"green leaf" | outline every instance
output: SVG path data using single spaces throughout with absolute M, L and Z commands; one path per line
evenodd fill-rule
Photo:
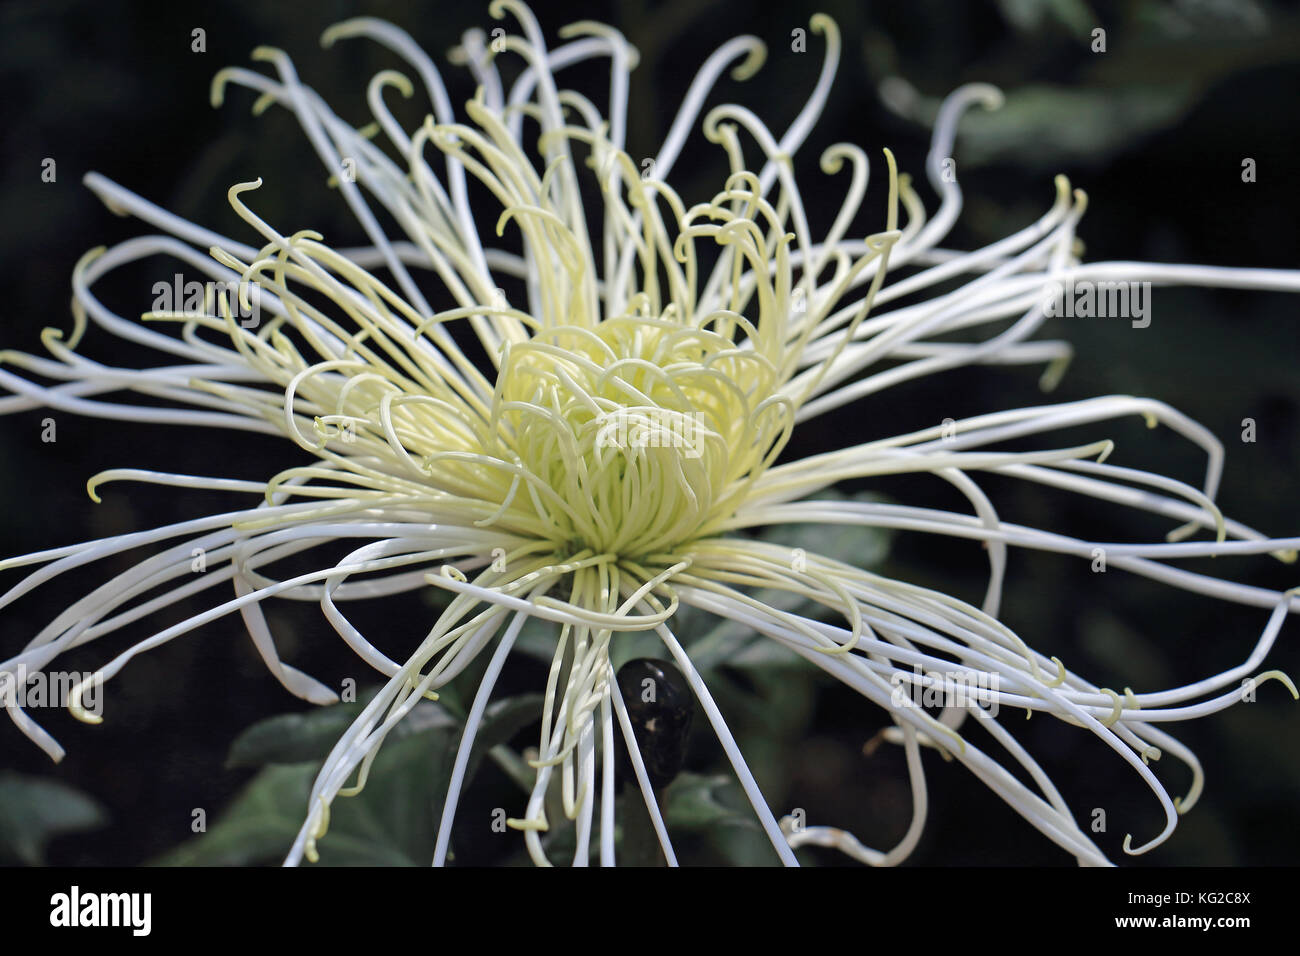
M 719 793 L 734 787 L 734 782 L 726 776 L 708 776 L 691 773 L 681 773 L 666 789 L 662 800 L 665 823 L 670 832 L 681 831 L 685 832 L 706 830 L 721 824 L 756 826 L 751 814 L 745 814 L 719 800 Z
M 328 706 L 301 713 L 278 715 L 256 723 L 244 730 L 231 745 L 226 764 L 229 768 L 298 763 L 323 759 L 361 711 L 364 705 L 357 703 Z
M 260 721 L 243 731 L 232 744 L 227 760 L 227 767 L 253 767 L 271 764 L 287 764 L 324 760 L 338 740 L 364 709 L 364 702 L 331 705 L 299 713 L 279 715 Z M 390 739 L 429 728 L 453 726 L 453 718 L 437 703 L 425 700 L 417 704 L 407 716 L 392 732 Z
M 522 626 L 516 639 L 513 651 L 550 663 L 554 656 L 561 627 L 558 623 L 535 617 L 529 617 Z
M 337 797 L 331 806 L 329 831 L 317 841 L 320 866 L 404 866 L 427 865 L 432 855 L 437 813 L 445 792 L 454 736 L 443 729 L 429 729 L 386 741 L 371 767 L 364 791 L 353 797 Z M 244 866 L 279 862 L 287 854 L 308 812 L 311 788 L 320 768 L 319 762 L 267 766 L 255 776 L 210 830 L 154 862 L 159 865 Z
M 445 797 L 452 761 L 459 735 L 446 729 L 434 729 L 387 742 L 376 759 L 364 791 L 355 797 L 337 799 L 332 807 L 329 833 L 317 842 L 321 866 L 363 865 L 397 865 L 428 866 L 432 858 L 438 817 Z
M 7 772 L 0 775 L 0 858 L 13 859 L 31 865 L 43 864 L 45 846 L 50 840 L 63 834 L 93 829 L 103 825 L 108 819 L 102 806 L 85 794 L 57 781 Z
M 391 732 L 370 769 L 364 791 L 353 797 L 338 797 L 331 806 L 329 831 L 316 842 L 320 866 L 423 866 L 429 864 L 462 726 L 434 702 L 421 701 Z M 311 789 L 324 757 L 361 710 L 362 704 L 346 704 L 264 720 L 244 731 L 231 748 L 231 766 L 265 765 L 208 831 L 157 860 L 156 864 L 226 866 L 277 863 L 287 854 L 308 812 Z M 466 781 L 472 780 L 485 754 L 501 757 L 508 739 L 540 717 L 542 696 L 531 694 L 495 701 L 486 709 L 467 768 Z
M 544 695 L 538 693 L 520 695 L 490 703 L 486 709 L 475 738 L 466 770 L 466 782 L 473 779 L 484 755 L 492 751 L 507 773 L 514 777 L 515 761 L 505 759 L 508 748 L 503 747 L 515 734 L 541 718 Z M 525 789 L 531 790 L 534 772 L 531 768 L 526 768 L 527 775 Z
M 156 866 L 244 866 L 278 862 L 290 848 L 304 817 L 312 784 L 319 768 L 316 763 L 266 767 L 241 791 L 220 819 L 205 833 L 153 861 Z

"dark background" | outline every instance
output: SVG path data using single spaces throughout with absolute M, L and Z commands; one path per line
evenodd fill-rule
M 999 126 L 974 117 L 955 150 L 966 210 L 945 247 L 973 249 L 1034 221 L 1053 201 L 1052 175 L 1061 171 L 1092 197 L 1080 230 L 1090 261 L 1112 258 L 1282 268 L 1296 267 L 1295 110 L 1300 84 L 1300 19 L 1279 4 L 1035 2 L 794 3 L 761 13 L 742 2 L 537 5 L 549 42 L 563 23 L 590 17 L 619 26 L 643 54 L 632 91 L 629 153 L 651 154 L 702 59 L 730 36 L 751 31 L 769 43 L 768 64 L 746 85 L 724 78 L 711 102 L 739 101 L 781 131 L 802 105 L 821 65 L 822 40 L 810 33 L 807 54 L 790 52 L 790 34 L 820 8 L 839 21 L 845 48 L 831 102 L 797 165 L 818 233 L 838 207 L 840 183 L 814 169 L 821 148 L 840 140 L 895 150 L 932 210 L 936 204 L 922 177 L 928 130 L 887 111 L 875 91 L 881 78 L 899 74 L 930 99 L 972 79 L 998 83 L 1010 96 Z M 80 254 L 143 231 L 105 211 L 78 180 L 93 169 L 183 216 L 249 241 L 224 199 L 229 184 L 264 176 L 257 209 L 284 232 L 313 227 L 341 246 L 361 241 L 292 118 L 279 110 L 251 119 L 251 94 L 232 89 L 222 110 L 208 107 L 210 77 L 260 44 L 280 46 L 341 116 L 365 122 L 364 86 L 376 70 L 400 64 L 371 42 L 353 39 L 324 52 L 316 41 L 325 25 L 365 12 L 404 26 L 443 68 L 446 52 L 469 26 L 494 27 L 485 6 L 403 2 L 180 5 L 9 2 L 0 12 L 4 174 L 0 186 L 0 327 L 5 347 L 39 353 L 42 327 L 70 328 L 69 275 Z M 132 864 L 151 859 L 187 837 L 192 807 L 218 811 L 249 775 L 222 767 L 229 740 L 257 718 L 302 708 L 263 670 L 237 620 L 208 627 L 133 661 L 106 689 L 109 716 L 100 727 L 81 726 L 59 711 L 39 715 L 69 751 L 56 769 L 10 725 L 0 721 L 0 767 L 52 777 L 96 796 L 112 824 L 54 842 L 46 859 L 67 865 Z M 1203 423 L 1228 446 L 1221 502 L 1228 514 L 1278 536 L 1298 533 L 1294 488 L 1300 439 L 1296 303 L 1282 294 L 1156 289 L 1150 328 L 1104 319 L 1056 320 L 1044 335 L 1070 338 L 1078 353 L 1053 402 L 1118 391 L 1164 399 Z M 57 413 L 58 442 L 40 442 L 42 411 L 0 419 L 0 550 L 8 555 L 195 517 L 234 499 L 121 485 L 94 506 L 83 493 L 87 476 L 116 465 L 257 479 L 297 461 L 282 442 L 159 426 L 127 426 Z M 1100 577 L 1076 560 L 1012 553 L 1003 618 L 1033 645 L 1104 685 L 1170 687 L 1234 665 L 1248 654 L 1268 613 L 1195 598 L 1115 571 Z M 1286 864 L 1296 859 L 1300 772 L 1296 706 L 1275 683 L 1255 703 L 1173 730 L 1205 763 L 1206 795 L 1167 844 L 1133 864 Z M 901 752 L 859 753 L 885 717 L 852 694 L 832 686 L 787 714 L 777 698 L 757 702 L 781 719 L 740 718 L 737 732 L 774 807 L 805 806 L 810 822 L 837 822 L 877 847 L 897 841 L 909 814 Z M 977 368 L 895 389 L 800 431 L 791 455 L 920 427 L 1042 401 L 1035 369 Z M 928 755 L 931 819 L 914 864 L 1069 863 L 1068 859 L 965 773 Z M 1113 823 L 1100 842 L 1117 860 L 1124 831 L 1141 844 L 1161 825 L 1157 806 L 1131 772 L 1086 733 L 1038 719 L 1021 733 L 1080 815 L 1103 805 Z M 1150 539 L 1169 529 L 1132 511 L 989 480 L 1004 518 L 1106 541 Z M 883 570 L 978 602 L 983 589 L 979 548 L 930 537 L 898 537 Z M 285 657 L 329 683 L 356 671 L 355 662 L 312 607 L 272 613 Z M 1133 420 L 1086 431 L 1119 442 L 1114 463 L 1145 464 L 1197 484 L 1203 464 L 1190 447 Z M 100 581 L 70 577 L 0 612 L 3 647 L 20 647 L 62 606 Z M 722 182 L 717 150 L 706 144 L 680 161 L 671 179 L 688 202 L 708 198 Z M 1297 585 L 1295 570 L 1263 558 L 1202 563 L 1213 572 L 1272 588 Z M 871 487 L 906 503 L 963 507 L 941 481 L 915 477 Z M 105 298 L 127 316 L 148 308 L 146 268 L 103 283 Z M 381 622 L 395 634 L 423 632 L 428 612 L 417 601 L 385 608 Z M 1290 622 L 1268 665 L 1300 672 Z M 69 656 L 66 667 L 91 670 L 120 649 L 115 643 Z M 83 350 L 112 361 L 132 356 L 92 331 Z M 442 69 L 458 105 L 473 92 L 456 68 Z M 572 78 L 603 103 L 601 72 Z M 1181 767 L 1162 766 L 1173 794 L 1186 788 Z M 1258 442 L 1239 441 L 1244 417 L 1257 420 Z M 716 750 L 697 740 L 695 763 L 717 763 Z M 1257 160 L 1257 182 L 1241 182 L 1242 158 Z M 1091 52 L 1091 30 L 1107 30 L 1107 52 Z M 40 181 L 43 158 L 57 160 L 57 182 Z M 206 30 L 207 52 L 190 52 L 193 28 Z M 878 175 L 866 208 L 884 210 Z

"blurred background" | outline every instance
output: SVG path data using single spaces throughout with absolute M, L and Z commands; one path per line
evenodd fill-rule
M 1057 172 L 1089 193 L 1084 257 L 1285 268 L 1298 266 L 1296 156 L 1300 149 L 1300 19 L 1287 4 L 1248 0 L 1018 0 L 790 3 L 761 15 L 739 0 L 535 5 L 550 42 L 562 24 L 589 17 L 618 26 L 642 53 L 632 88 L 628 153 L 652 156 L 700 62 L 732 35 L 754 33 L 770 45 L 766 66 L 746 84 L 723 78 L 710 103 L 736 100 L 782 130 L 801 109 L 822 65 L 823 40 L 809 31 L 806 52 L 792 50 L 792 34 L 820 10 L 837 19 L 845 41 L 839 74 L 823 118 L 796 160 L 817 235 L 838 209 L 844 183 L 815 169 L 822 148 L 840 140 L 895 151 L 932 211 L 936 201 L 923 176 L 929 122 L 941 98 L 963 82 L 992 81 L 1008 94 L 1002 111 L 967 115 L 954 153 L 966 208 L 945 247 L 978 248 L 1035 221 L 1051 205 Z M 39 353 L 42 327 L 70 328 L 69 275 L 82 253 L 144 231 L 105 210 L 79 180 L 94 169 L 183 217 L 250 241 L 224 198 L 229 184 L 264 177 L 255 208 L 285 233 L 312 228 L 339 246 L 362 241 L 292 117 L 279 109 L 251 118 L 252 94 L 233 89 L 221 110 L 208 106 L 210 77 L 263 43 L 287 50 L 304 80 L 353 123 L 366 123 L 365 86 L 375 71 L 402 64 L 375 44 L 354 39 L 323 52 L 317 38 L 331 22 L 371 14 L 400 24 L 442 65 L 466 28 L 496 26 L 481 6 L 395 2 L 181 5 L 15 0 L 0 9 L 3 166 L 0 181 L 0 328 L 4 347 Z M 339 718 L 285 721 L 307 709 L 267 675 L 237 619 L 215 623 L 134 661 L 106 688 L 106 721 L 92 728 L 50 709 L 36 715 L 69 751 L 56 768 L 7 721 L 0 721 L 0 858 L 18 863 L 273 862 L 300 809 L 305 766 Z M 1278 294 L 1157 288 L 1148 329 L 1114 319 L 1054 319 L 1039 337 L 1068 337 L 1078 351 L 1065 379 L 1049 398 L 1037 389 L 1038 369 L 973 368 L 906 385 L 801 429 L 790 456 L 996 410 L 1117 392 L 1161 398 L 1204 424 L 1228 446 L 1221 501 L 1226 514 L 1278 536 L 1300 534 L 1294 479 L 1300 472 L 1300 328 L 1294 299 Z M 1256 702 L 1174 729 L 1206 766 L 1206 793 L 1167 843 L 1143 858 L 1122 859 L 1123 834 L 1142 844 L 1163 825 L 1158 805 L 1130 769 L 1087 733 L 1041 718 L 1015 729 L 1084 821 L 1105 809 L 1101 848 L 1130 865 L 1275 865 L 1295 862 L 1300 784 L 1300 711 L 1280 684 L 1265 685 Z M 123 466 L 257 479 L 299 462 L 287 443 L 162 426 L 131 427 L 56 413 L 57 442 L 41 441 L 43 411 L 0 418 L 0 550 L 7 556 L 227 510 L 237 498 L 119 485 L 91 504 L 83 482 L 101 469 Z M 777 656 L 754 652 L 713 662 L 708 679 L 773 807 L 852 830 L 869 846 L 891 847 L 906 830 L 911 808 L 901 750 L 863 748 L 888 721 L 881 710 Z M 1185 683 L 1244 661 L 1269 614 L 1203 599 L 1071 559 L 1012 552 L 1002 618 L 1032 645 L 1102 685 L 1151 690 Z M 1072 863 L 965 771 L 929 753 L 930 823 L 909 865 Z M 341 831 L 334 862 L 426 862 L 438 767 L 455 739 L 434 714 L 429 734 L 414 733 Z M 748 818 L 700 716 L 672 799 L 686 861 L 771 862 L 772 852 Z M 986 565 L 979 546 L 920 536 L 863 534 L 822 544 L 885 573 L 979 602 Z M 1136 512 L 991 479 L 986 484 L 1004 518 L 1103 541 L 1150 540 L 1170 529 Z M 285 658 L 333 686 L 362 669 L 313 607 L 274 607 L 269 616 Z M 1114 461 L 1198 482 L 1205 466 L 1192 447 L 1135 419 L 1052 437 L 1055 446 L 1109 436 L 1118 442 Z M 516 862 L 520 840 L 490 837 L 476 806 L 523 807 L 505 769 L 491 761 L 466 797 L 456 844 L 462 862 Z M 22 646 L 64 606 L 128 564 L 112 565 L 41 589 L 0 613 L 4 653 Z M 437 612 L 426 596 L 360 613 L 393 648 L 419 639 Z M 688 203 L 711 197 L 725 174 L 718 150 L 698 135 L 671 179 Z M 964 508 L 943 481 L 912 477 L 846 489 L 924 506 Z M 1264 557 L 1186 565 L 1273 589 L 1300 584 L 1294 569 Z M 149 309 L 152 282 L 175 271 L 123 270 L 101 286 L 104 300 L 127 316 Z M 181 607 L 112 643 L 71 654 L 63 666 L 84 671 L 186 612 Z M 512 669 L 498 697 L 540 688 L 541 659 Z M 1268 665 L 1300 673 L 1294 622 L 1288 623 Z M 141 357 L 92 330 L 82 350 L 108 362 Z M 504 713 L 497 742 L 535 742 L 536 722 Z M 860 229 L 883 229 L 883 177 L 876 175 Z M 1190 775 L 1169 756 L 1157 768 L 1173 794 L 1185 792 Z M 465 75 L 444 68 L 457 105 L 474 93 Z M 572 84 L 599 94 L 607 79 L 575 69 Z M 193 841 L 194 809 L 205 810 L 210 839 Z M 844 863 L 832 851 L 806 850 L 808 863 Z M 428 106 L 417 97 L 404 117 L 416 123 Z M 1245 418 L 1256 421 L 1256 441 L 1240 440 Z M 1243 160 L 1254 159 L 1255 181 L 1243 182 Z

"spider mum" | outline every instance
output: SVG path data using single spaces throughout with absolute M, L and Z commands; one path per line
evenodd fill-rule
M 668 861 L 676 861 L 611 663 L 611 645 L 632 631 L 654 633 L 683 673 L 778 855 L 790 864 L 800 843 L 831 844 L 872 865 L 897 863 L 914 848 L 927 812 L 922 747 L 953 757 L 1081 863 L 1107 862 L 1040 765 L 997 718 L 1001 710 L 1045 713 L 1097 735 L 1151 787 L 1167 825 L 1134 853 L 1165 840 L 1202 786 L 1197 758 L 1159 725 L 1211 713 L 1240 700 L 1242 679 L 1285 675 L 1257 672 L 1296 597 L 1198 575 L 1166 563 L 1186 556 L 1270 553 L 1293 561 L 1297 539 L 1272 539 L 1224 517 L 1215 504 L 1223 448 L 1205 429 L 1158 401 L 1120 396 L 992 413 L 794 461 L 781 457 L 797 424 L 910 379 L 965 365 L 1047 363 L 1049 386 L 1070 355 L 1066 344 L 1033 340 L 1052 289 L 1076 280 L 1141 281 L 1300 291 L 1297 273 L 1077 261 L 1074 234 L 1087 200 L 1058 179 L 1056 201 L 1036 224 L 978 251 L 956 252 L 939 246 L 961 210 L 961 189 L 940 172 L 965 109 L 999 104 L 997 90 L 976 84 L 951 94 L 937 120 L 926 172 L 941 201 L 933 217 L 886 150 L 888 197 L 871 233 L 856 232 L 872 167 L 862 148 L 840 143 L 821 154 L 821 171 L 844 195 L 839 212 L 823 232 L 809 222 L 792 163 L 828 98 L 841 47 L 837 26 L 821 15 L 810 26 L 826 40 L 822 72 L 803 110 L 779 137 L 746 107 L 704 104 L 726 68 L 741 81 L 761 66 L 764 47 L 751 36 L 729 41 L 703 64 L 649 168 L 625 152 L 628 77 L 637 53 L 613 28 L 586 22 L 567 27 L 553 50 L 522 3 L 498 0 L 489 9 L 521 30 L 489 45 L 472 30 L 454 54 L 478 85 L 459 120 L 435 64 L 401 30 L 368 18 L 329 29 L 323 42 L 368 36 L 405 58 L 426 89 L 433 113 L 412 131 L 393 118 L 384 96 L 416 93 L 407 75 L 386 69 L 368 85 L 374 122 L 359 129 L 338 117 L 276 49 L 254 51 L 271 74 L 231 67 L 214 80 L 214 103 L 234 84 L 294 113 L 371 244 L 336 250 L 312 230 L 285 234 L 255 212 L 257 182 L 231 187 L 229 203 L 259 239 L 252 246 L 181 220 L 96 174 L 85 181 L 108 205 L 161 231 L 87 254 L 74 270 L 73 332 L 42 335 L 52 359 L 5 351 L 3 412 L 42 406 L 132 422 L 157 422 L 279 435 L 299 446 L 305 462 L 260 482 L 120 469 L 93 476 L 88 489 L 119 479 L 260 496 L 233 512 L 2 561 L 0 569 L 41 565 L 0 598 L 1 607 L 72 569 L 142 547 L 156 552 L 70 605 L 0 669 L 43 669 L 61 654 L 213 587 L 232 591 L 209 609 L 125 649 L 94 676 L 109 680 L 136 654 L 237 612 L 270 670 L 292 693 L 318 704 L 337 699 L 328 687 L 281 661 L 261 606 L 272 598 L 317 602 L 333 630 L 386 681 L 324 761 L 288 862 L 314 857 L 334 800 L 361 787 L 383 740 L 413 708 L 483 655 L 491 656 L 470 710 L 441 818 L 434 863 L 443 863 L 476 732 L 503 667 L 530 617 L 555 625 L 532 792 L 513 820 L 536 863 L 548 863 L 546 797 L 553 787 L 576 834 L 575 863 L 615 861 L 615 737 L 626 740 L 638 786 Z M 889 711 L 896 725 L 885 737 L 905 748 L 914 801 L 913 823 L 895 849 L 874 851 L 841 830 L 777 821 L 672 623 L 685 604 L 770 637 Z M 1089 558 L 1102 545 L 1114 566 L 1195 592 L 1272 610 L 1254 650 L 1238 667 L 1187 686 L 1146 693 L 1100 687 L 1033 649 L 998 619 L 1006 552 L 1013 545 Z M 798 555 L 744 531 L 802 523 L 906 529 L 986 543 L 991 575 L 981 607 L 816 554 Z M 972 476 L 1003 474 L 1182 521 L 1165 543 L 1100 544 L 1004 521 Z M 1002 443 L 1136 414 L 1173 429 L 1208 453 L 1203 486 L 1108 463 L 1110 440 L 1032 451 L 1002 451 Z M 94 295 L 94 283 L 128 261 L 169 255 L 215 283 L 199 307 L 119 317 Z M 361 634 L 340 605 L 433 586 L 450 600 L 423 638 L 396 660 Z M 968 498 L 970 514 L 816 496 L 840 481 L 893 474 L 933 474 Z M 697 130 L 723 151 L 729 170 L 714 196 L 690 203 L 669 185 L 684 143 Z M 91 325 L 171 357 L 173 363 L 140 369 L 107 367 L 75 351 Z M 557 81 L 569 65 L 609 60 L 608 109 Z M 349 538 L 359 545 L 341 560 L 307 573 L 274 577 L 276 563 Z M 900 704 L 900 690 L 951 689 L 963 673 L 977 689 L 960 707 Z M 1192 767 L 1192 790 L 1175 800 L 1150 765 L 1165 753 Z M 56 760 L 62 748 L 12 700 L 8 716 Z M 818 610 L 808 615 L 758 599 L 758 589 L 783 591 Z M 471 180 L 497 201 L 490 217 L 470 207 Z M 999 758 L 962 730 L 971 713 Z M 434 309 L 416 275 L 455 302 Z M 369 204 L 376 203 L 403 234 L 392 239 Z M 149 404 L 102 400 L 119 391 L 150 397 Z M 187 557 L 201 547 L 205 571 L 193 575 Z

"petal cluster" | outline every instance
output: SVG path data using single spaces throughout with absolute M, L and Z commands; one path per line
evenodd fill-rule
M 633 631 L 654 634 L 683 673 L 777 854 L 789 864 L 799 844 L 833 845 L 871 865 L 897 864 L 915 847 L 926 813 L 923 747 L 951 756 L 1083 864 L 1107 860 L 1041 765 L 1005 726 L 1007 713 L 1043 713 L 1094 733 L 1149 786 L 1167 816 L 1164 828 L 1130 853 L 1161 843 L 1201 791 L 1200 763 L 1161 725 L 1215 712 L 1243 698 L 1242 682 L 1287 677 L 1260 667 L 1298 597 L 1184 571 L 1169 562 L 1195 556 L 1269 554 L 1291 562 L 1300 539 L 1273 539 L 1224 517 L 1215 502 L 1224 449 L 1204 428 L 1159 401 L 1119 395 L 984 414 L 793 461 L 784 451 L 798 424 L 910 380 L 969 365 L 1046 364 L 1049 388 L 1069 361 L 1068 344 L 1032 338 L 1048 318 L 1052 290 L 1077 281 L 1180 283 L 1298 292 L 1300 273 L 1135 263 L 1080 263 L 1075 235 L 1087 198 L 1058 178 L 1054 204 L 1030 227 L 973 252 L 942 246 L 961 209 L 961 188 L 942 172 L 964 110 L 999 105 L 997 90 L 977 84 L 953 92 L 939 112 L 925 174 L 940 199 L 933 213 L 884 150 L 888 197 L 881 210 L 864 210 L 872 162 L 857 144 L 825 149 L 812 187 L 794 160 L 829 97 L 841 49 L 838 27 L 820 15 L 809 25 L 826 40 L 822 71 L 800 115 L 779 135 L 743 105 L 705 106 L 726 69 L 741 81 L 761 66 L 764 47 L 752 36 L 728 41 L 700 67 L 658 153 L 643 164 L 626 152 L 628 79 L 637 52 L 615 29 L 585 22 L 567 27 L 551 49 L 531 12 L 515 0 L 495 0 L 490 11 L 519 30 L 492 41 L 472 30 L 454 56 L 472 75 L 476 92 L 458 113 L 434 62 L 400 29 L 365 17 L 330 28 L 323 43 L 367 37 L 400 55 L 432 104 L 424 123 L 404 129 L 384 98 L 416 95 L 408 74 L 385 69 L 367 87 L 373 122 L 359 128 L 337 116 L 278 49 L 254 51 L 270 72 L 230 67 L 214 79 L 214 104 L 236 85 L 294 114 L 371 244 L 340 250 L 313 231 L 283 232 L 256 213 L 257 182 L 232 186 L 228 200 L 253 234 L 251 245 L 184 221 L 94 173 L 85 182 L 109 206 L 159 231 L 85 256 L 74 271 L 73 331 L 43 334 L 50 357 L 2 352 L 0 412 L 46 407 L 117 420 L 273 434 L 297 445 L 303 463 L 258 481 L 117 469 L 92 477 L 89 492 L 117 479 L 254 496 L 246 506 L 191 521 L 6 560 L 0 568 L 38 567 L 0 597 L 0 608 L 54 579 L 115 555 L 153 549 L 129 570 L 73 602 L 0 668 L 41 670 L 70 649 L 110 635 L 181 600 L 216 590 L 209 609 L 127 647 L 94 675 L 108 680 L 137 654 L 237 612 L 267 666 L 292 694 L 321 704 L 335 692 L 280 660 L 262 605 L 274 598 L 317 603 L 330 626 L 385 682 L 325 760 L 288 862 L 314 857 L 335 798 L 358 790 L 386 737 L 418 702 L 487 656 L 445 800 L 434 863 L 444 862 L 474 739 L 497 681 L 529 619 L 548 621 L 556 633 L 530 793 L 513 820 L 536 863 L 548 863 L 548 794 L 576 833 L 573 862 L 615 862 L 615 739 L 622 737 L 666 859 L 676 860 L 611 664 L 612 644 Z M 682 605 L 705 611 L 775 640 L 888 711 L 895 725 L 884 738 L 904 747 L 914 801 L 913 824 L 893 850 L 868 849 L 845 831 L 776 819 L 673 622 Z M 1095 558 L 1174 587 L 1263 609 L 1262 634 L 1238 667 L 1182 687 L 1153 691 L 1101 687 L 1034 649 L 998 619 L 1009 547 Z M 898 529 L 982 542 L 989 556 L 989 586 L 981 605 L 752 537 L 757 528 L 806 523 Z M 1180 524 L 1164 542 L 1089 542 L 1002 517 L 976 479 L 993 473 L 1164 516 Z M 1175 430 L 1208 456 L 1201 486 L 1108 462 L 1113 446 L 1103 431 L 1083 445 L 1008 450 L 1060 431 L 1131 416 Z M 98 299 L 94 284 L 121 265 L 163 254 L 209 282 L 201 302 L 124 318 Z M 372 643 L 343 612 L 347 604 L 432 587 L 448 592 L 448 605 L 421 639 L 397 653 Z M 825 495 L 840 482 L 904 473 L 947 481 L 970 502 L 965 514 Z M 711 197 L 682 197 L 669 183 L 690 135 L 717 145 L 730 170 Z M 92 328 L 160 352 L 166 364 L 116 369 L 77 353 Z M 606 107 L 559 81 L 568 66 L 608 61 Z M 841 208 L 824 230 L 810 221 L 800 188 L 837 189 Z M 1152 765 L 1166 754 L 1191 767 L 1191 790 L 1174 799 Z M 311 572 L 277 575 L 278 563 L 309 557 L 343 539 L 356 547 Z M 4 701 L 10 719 L 56 760 L 63 750 L 18 704 Z

